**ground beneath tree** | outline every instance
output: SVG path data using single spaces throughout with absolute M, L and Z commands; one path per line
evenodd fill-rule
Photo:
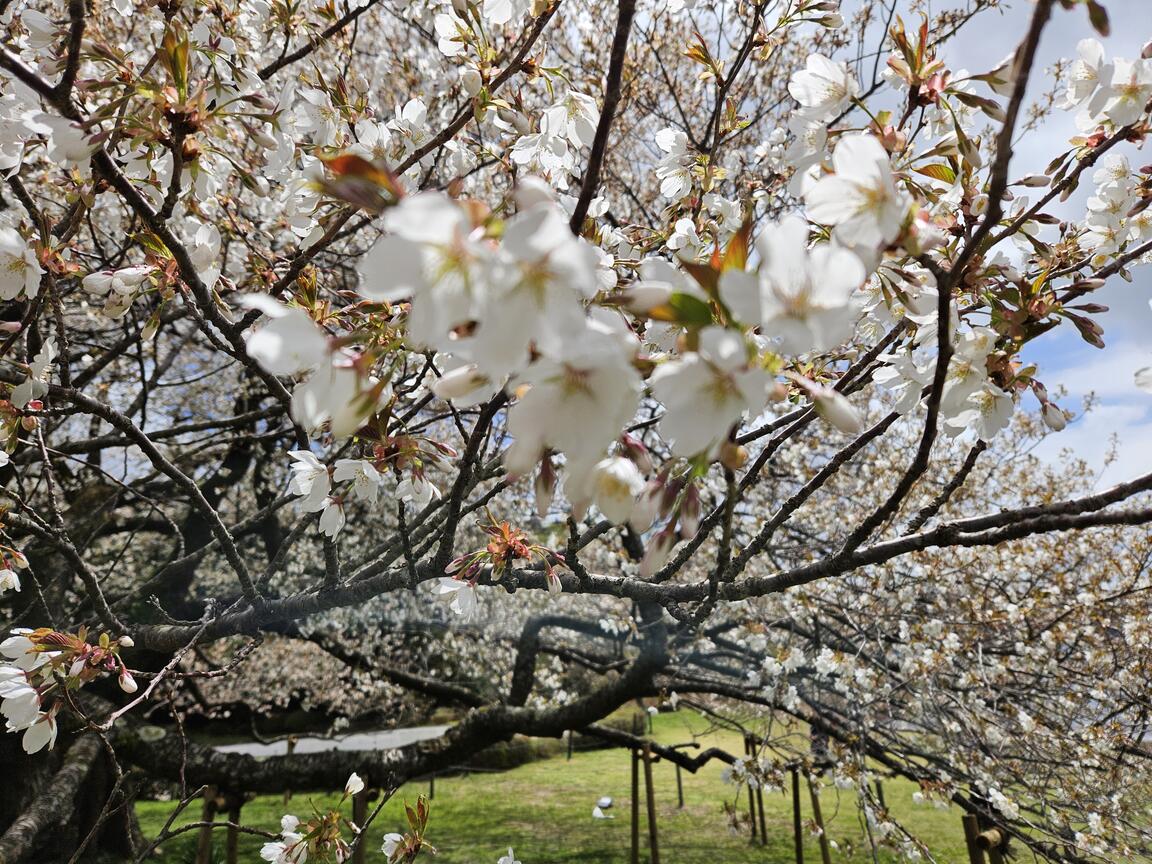
M 552 757 L 504 772 L 437 778 L 428 838 L 440 854 L 424 859 L 435 864 L 492 864 L 512 846 L 522 864 L 609 864 L 630 860 L 630 757 L 626 751 L 600 750 Z M 682 774 L 685 805 L 678 808 L 675 768 L 664 762 L 653 767 L 661 861 L 673 864 L 790 864 L 794 861 L 790 796 L 779 793 L 764 796 L 769 844 L 751 844 L 746 823 L 733 830 L 723 804 L 734 802 L 735 788 L 721 781 L 721 764 L 711 762 L 696 775 Z M 940 864 L 962 864 L 966 861 L 959 810 L 912 804 L 913 784 L 889 780 L 883 787 L 890 810 L 925 841 Z M 836 844 L 831 857 L 834 862 L 872 861 L 854 796 L 827 787 L 820 797 L 829 836 Z M 318 794 L 296 793 L 286 805 L 280 796 L 261 796 L 243 807 L 242 824 L 275 832 L 284 812 L 306 819 L 314 805 L 324 810 L 338 799 L 339 792 Z M 703 746 L 723 746 L 731 752 L 743 752 L 740 736 L 729 731 L 702 733 L 709 725 L 700 716 L 684 710 L 655 717 L 653 737 L 664 744 L 681 744 L 696 736 Z M 402 804 L 430 791 L 425 780 L 402 788 L 371 827 L 368 861 L 384 862 L 379 850 L 384 832 L 404 830 Z M 137 807 L 145 836 L 154 837 L 173 808 L 172 802 L 142 802 Z M 194 859 L 195 831 L 169 840 L 158 860 L 164 864 L 183 864 Z M 239 861 L 259 861 L 260 837 L 241 836 Z M 592 808 L 602 795 L 613 797 L 612 819 L 593 819 Z M 806 837 L 805 861 L 820 862 L 819 848 L 813 836 Z M 647 826 L 641 817 L 642 861 L 648 861 Z M 184 822 L 198 820 L 198 805 L 191 806 Z M 746 817 L 747 805 L 743 793 L 735 808 Z M 802 805 L 806 820 L 811 816 L 806 794 Z M 888 863 L 897 859 L 882 852 L 878 860 Z M 223 832 L 218 832 L 217 847 L 223 849 Z M 213 860 L 224 860 L 219 850 Z

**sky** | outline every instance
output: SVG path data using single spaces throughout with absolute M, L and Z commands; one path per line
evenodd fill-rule
M 1022 359 L 1039 364 L 1039 377 L 1053 394 L 1060 385 L 1069 391 L 1059 404 L 1078 413 L 1084 396 L 1094 392 L 1099 405 L 1058 434 L 1049 436 L 1037 452 L 1046 459 L 1058 459 L 1061 449 L 1070 448 L 1101 474 L 1097 485 L 1108 486 L 1152 470 L 1152 396 L 1135 388 L 1135 370 L 1152 364 L 1152 267 L 1135 267 L 1131 284 L 1117 277 L 1090 299 L 1108 306 L 1110 310 L 1095 319 L 1104 327 L 1105 350 L 1096 349 L 1083 342 L 1073 326 L 1061 326 L 1030 345 Z M 982 14 L 976 25 L 963 32 L 945 55 L 952 66 L 979 72 L 989 70 L 1013 50 L 1027 28 L 1033 6 L 1029 0 L 1011 0 L 1010 9 Z M 1081 6 L 1066 11 L 1057 3 L 1039 46 L 1039 62 L 1029 83 L 1030 98 L 1046 90 L 1046 71 L 1058 58 L 1074 58 L 1078 40 L 1095 35 L 1088 23 L 1087 10 Z M 1111 36 L 1102 39 L 1108 60 L 1116 56 L 1131 59 L 1139 57 L 1143 44 L 1152 38 L 1152 0 L 1103 0 L 1111 20 Z M 1077 132 L 1072 112 L 1058 111 L 1040 130 L 1025 137 L 1015 149 L 1010 177 L 1042 171 L 1051 159 L 1067 148 L 1067 140 Z M 1091 172 L 1086 172 L 1079 190 L 1063 205 L 1052 205 L 1048 211 L 1061 218 L 1083 220 L 1086 200 L 1092 191 Z M 1152 146 L 1123 148 L 1134 167 L 1152 163 Z M 1104 466 L 1114 435 L 1118 442 L 1115 461 Z M 1035 399 L 1025 396 L 1025 408 L 1036 410 Z

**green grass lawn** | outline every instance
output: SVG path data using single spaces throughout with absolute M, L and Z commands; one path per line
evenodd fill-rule
M 439 850 L 433 861 L 443 864 L 494 864 L 510 845 L 524 864 L 568 864 L 572 862 L 628 862 L 630 845 L 630 756 L 623 750 L 601 750 L 545 759 L 504 772 L 437 779 L 427 839 Z M 765 796 L 768 845 L 751 844 L 746 821 L 736 831 L 724 811 L 724 802 L 734 801 L 735 788 L 722 782 L 720 763 L 710 763 L 694 775 L 683 772 L 684 809 L 678 808 L 674 766 L 661 762 L 653 766 L 662 864 L 791 864 L 794 860 L 790 796 L 778 793 Z M 926 842 L 941 864 L 963 864 L 965 860 L 959 811 L 912 804 L 912 784 L 888 780 L 884 791 L 889 810 Z M 827 787 L 820 797 L 829 836 L 840 847 L 831 851 L 834 862 L 872 860 L 853 796 Z M 285 811 L 307 819 L 313 802 L 322 809 L 331 806 L 339 796 L 296 793 L 286 807 L 279 796 L 261 796 L 243 807 L 243 825 L 277 831 L 280 817 Z M 378 851 L 383 833 L 404 830 L 403 803 L 429 791 L 427 782 L 406 786 L 389 802 L 371 828 L 368 861 L 384 861 Z M 705 721 L 690 711 L 656 716 L 653 738 L 666 744 L 683 743 L 705 728 Z M 156 836 L 174 805 L 170 802 L 140 802 L 138 812 L 145 836 Z M 170 839 L 161 850 L 164 864 L 181 864 L 194 860 L 195 831 Z M 720 745 L 734 753 L 743 749 L 736 733 L 714 732 L 700 739 L 703 746 Z M 239 861 L 258 862 L 261 838 L 242 834 Z M 592 807 L 602 794 L 613 797 L 612 819 L 592 819 Z M 817 841 L 809 836 L 805 844 L 805 862 L 821 862 Z M 648 861 L 647 829 L 641 808 L 641 860 Z M 217 832 L 214 860 L 223 861 L 224 832 Z M 199 818 L 198 801 L 180 818 L 187 823 Z M 746 817 L 748 804 L 742 794 L 736 809 Z M 807 794 L 803 798 L 804 817 L 811 816 Z M 880 861 L 895 860 L 881 851 Z

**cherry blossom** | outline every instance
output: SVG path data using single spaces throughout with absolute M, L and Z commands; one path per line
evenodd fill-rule
M 317 367 L 326 359 L 328 351 L 327 340 L 308 314 L 302 308 L 286 306 L 265 295 L 248 295 L 241 299 L 244 306 L 261 312 L 270 320 L 246 336 L 247 353 L 270 373 L 276 375 L 294 375 Z
M 907 212 L 907 201 L 895 187 L 888 155 L 877 139 L 865 134 L 842 136 L 833 150 L 833 175 L 822 178 L 805 193 L 805 202 L 808 216 L 815 221 L 835 226 L 837 237 L 848 246 L 873 247 L 891 242 L 898 236 Z
M 673 452 L 685 456 L 712 452 L 727 436 L 729 431 L 745 412 L 757 412 L 764 407 L 770 378 L 765 370 L 750 366 L 747 346 L 740 334 L 718 327 L 703 329 L 699 336 L 699 350 L 659 366 L 649 379 L 654 396 L 664 404 L 665 412 L 659 424 L 661 435 L 672 444 Z
M 807 57 L 805 69 L 794 73 L 788 85 L 789 92 L 800 104 L 806 116 L 814 119 L 829 120 L 844 110 L 859 93 L 860 86 L 846 64 L 835 62 L 819 54 L 812 54 Z
M 449 608 L 456 614 L 468 620 L 475 614 L 478 604 L 475 588 L 467 582 L 448 577 L 440 577 L 436 587 L 436 593 L 440 599 L 446 600 L 449 604 Z
M 9 591 L 13 591 L 17 592 L 21 590 L 21 584 L 18 574 L 13 570 L 9 568 L 0 569 L 0 594 Z
M 1096 38 L 1087 38 L 1079 41 L 1077 45 L 1078 58 L 1072 65 L 1065 100 L 1065 108 L 1072 108 L 1082 105 L 1090 98 L 1102 81 L 1111 79 L 1111 66 L 1103 61 L 1105 55 L 1103 46 Z
M 31 401 L 39 398 L 47 393 L 49 388 L 48 381 L 54 370 L 54 364 L 59 352 L 55 341 L 50 338 L 46 341 L 28 366 L 28 376 L 12 390 L 10 398 L 11 403 L 18 408 L 25 408 Z
M 679 199 L 685 196 L 692 188 L 692 176 L 690 170 L 692 162 L 689 152 L 689 143 L 686 133 L 672 128 L 665 128 L 656 135 L 656 144 L 665 154 L 656 166 L 656 175 L 660 182 L 660 192 L 666 198 Z
M 371 461 L 360 459 L 338 459 L 335 463 L 332 475 L 332 480 L 338 483 L 351 481 L 353 494 L 369 503 L 376 503 L 384 479 Z
M 1006 428 L 1013 414 L 1014 404 L 1010 395 L 993 383 L 988 381 L 961 403 L 955 416 L 946 420 L 945 426 L 953 435 L 971 429 L 979 440 L 989 441 Z
M 37 258 L 35 248 L 26 243 L 17 231 L 10 227 L 0 226 L 0 300 L 13 300 L 22 293 L 29 299 L 36 297 L 39 290 L 40 279 L 44 271 Z
M 762 264 L 757 274 L 736 270 L 725 271 L 720 280 L 720 295 L 740 320 L 761 325 L 763 334 L 779 339 L 779 349 L 786 354 L 800 354 L 813 350 L 826 350 L 846 341 L 860 312 L 853 296 L 866 277 L 864 266 L 857 256 L 847 249 L 827 244 L 808 249 L 808 225 L 799 217 L 788 217 L 779 223 L 767 226 L 756 240 Z
M 628 422 L 641 389 L 640 379 L 631 362 L 635 347 L 633 339 L 616 328 L 602 322 L 589 320 L 581 328 L 561 335 L 554 345 L 540 346 L 548 352 L 525 370 L 518 380 L 529 387 L 508 412 L 508 428 L 515 441 L 503 456 L 507 469 L 514 474 L 527 474 L 548 447 L 562 451 L 570 461 L 569 470 L 577 474 L 590 470 Z
M 327 467 L 320 462 L 314 454 L 308 451 L 291 451 L 288 455 L 294 461 L 291 465 L 292 477 L 289 488 L 290 493 L 303 497 L 302 506 L 308 512 L 313 512 L 323 507 L 331 486 L 331 478 Z
M 615 524 L 623 524 L 630 519 L 637 496 L 644 487 L 644 478 L 632 460 L 618 456 L 613 456 L 602 460 L 593 467 L 589 480 L 590 490 L 571 490 L 568 495 L 576 500 L 590 498 L 609 521 Z

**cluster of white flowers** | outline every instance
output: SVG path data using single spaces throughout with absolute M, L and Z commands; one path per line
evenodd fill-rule
M 1095 192 L 1087 201 L 1086 230 L 1081 238 L 1082 247 L 1091 252 L 1093 267 L 1105 266 L 1109 259 L 1130 248 L 1152 239 L 1152 208 L 1146 208 L 1136 173 L 1131 168 L 1127 158 L 1122 154 L 1107 154 L 1092 175 L 1096 185 Z M 1145 262 L 1152 261 L 1152 255 L 1145 254 L 1143 258 Z
M 657 132 L 655 139 L 657 146 L 664 154 L 659 160 L 655 168 L 656 177 L 660 182 L 660 194 L 675 201 L 685 198 L 692 189 L 693 183 L 692 169 L 696 161 L 691 152 L 688 136 L 683 131 L 668 127 Z
M 1100 124 L 1106 121 L 1118 126 L 1124 126 L 1135 122 L 1143 114 L 1152 92 L 1152 60 L 1143 58 L 1132 60 L 1117 58 L 1107 63 L 1102 43 L 1093 38 L 1086 38 L 1077 43 L 1078 57 L 1072 66 L 1064 102 L 1066 108 L 1077 111 L 1077 123 L 1085 131 L 1093 130 Z
M 55 696 L 65 690 L 72 691 L 108 674 L 116 674 L 121 690 L 130 694 L 137 691 L 139 685 L 119 654 L 121 648 L 132 648 L 133 640 L 125 635 L 114 639 L 103 633 L 96 644 L 88 643 L 84 628 L 76 635 L 41 629 L 16 628 L 0 645 L 0 713 L 5 717 L 7 732 L 23 732 L 22 745 L 26 752 L 34 753 L 54 745 L 57 733 L 56 716 L 62 703 Z
M 592 144 L 599 118 L 599 109 L 594 99 L 588 95 L 570 90 L 558 101 L 541 112 L 536 132 L 520 136 L 511 148 L 510 155 L 514 163 L 548 179 L 559 189 L 567 189 L 567 177 L 579 173 L 577 157 L 583 148 Z
M 307 861 L 308 853 L 307 843 L 303 834 L 299 832 L 300 819 L 293 815 L 284 815 L 281 820 L 281 836 L 279 840 L 270 842 L 263 845 L 260 852 L 261 858 L 271 864 L 303 864 Z
M 23 732 L 22 749 L 31 754 L 54 744 L 57 732 L 54 710 L 42 711 L 42 699 L 55 685 L 48 664 L 52 658 L 50 652 L 36 652 L 27 636 L 30 630 L 18 629 L 0 644 L 0 654 L 4 659 L 4 665 L 0 665 L 0 713 L 5 717 L 7 732 Z

